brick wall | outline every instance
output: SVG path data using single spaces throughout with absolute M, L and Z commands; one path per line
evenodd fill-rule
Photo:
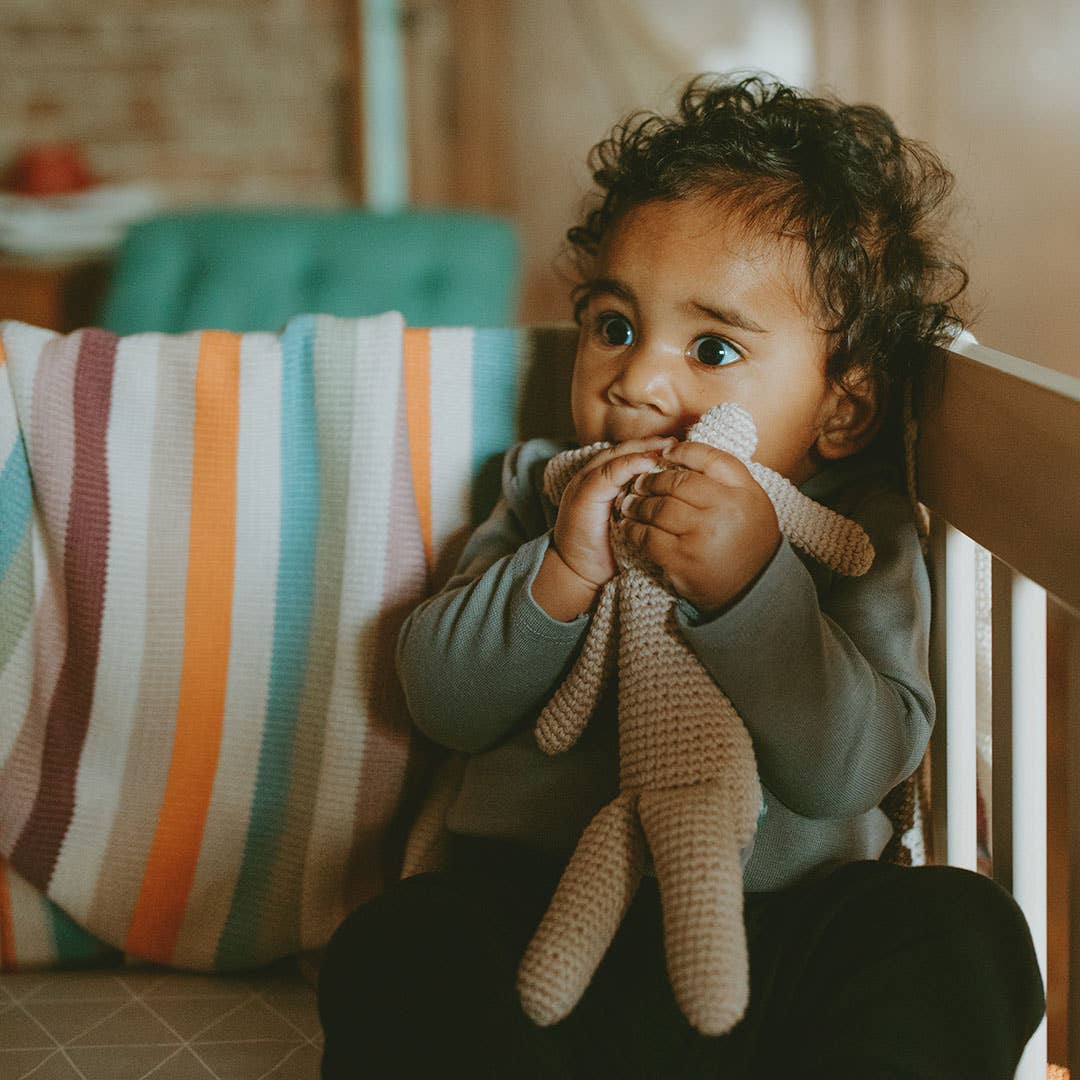
M 92 166 L 103 178 L 153 182 L 169 202 L 330 203 L 341 199 L 349 188 L 349 145 L 352 122 L 350 60 L 352 0 L 5 0 L 0 6 L 0 169 L 28 142 L 79 140 L 86 146 Z

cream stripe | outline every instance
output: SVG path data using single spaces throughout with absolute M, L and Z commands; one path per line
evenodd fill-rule
M 361 773 L 366 725 L 363 706 L 369 699 L 369 675 L 363 659 L 374 654 L 373 637 L 378 633 L 385 569 L 396 414 L 400 389 L 403 321 L 397 312 L 356 322 L 351 459 L 344 559 L 335 660 L 315 804 L 306 851 L 301 902 L 301 947 L 320 948 L 344 914 L 345 881 L 348 871 L 358 781 Z
M 54 612 L 55 602 L 51 585 L 47 579 L 48 567 L 42 535 L 36 520 L 31 521 L 31 544 L 32 572 L 37 605 L 34 616 L 30 619 L 12 653 L 8 664 L 0 674 L 0 699 L 11 711 L 10 716 L 19 718 L 20 722 L 11 721 L 0 724 L 0 784 L 5 781 L 5 767 L 20 741 L 20 734 L 28 728 L 35 679 L 38 674 L 35 664 L 35 636 L 44 611 Z M 0 846 L 6 835 L 5 829 L 0 824 Z M 27 775 L 20 776 L 20 784 L 26 783 Z M 44 591 L 48 603 L 43 603 L 40 598 Z M 32 799 L 34 792 L 28 791 L 23 794 Z M 27 736 L 23 736 L 23 754 Z
M 57 951 L 52 929 L 52 920 L 44 897 L 9 865 L 5 866 L 12 909 L 13 931 L 17 961 L 21 967 L 54 966 L 57 960 Z
M 178 965 L 209 969 L 214 965 L 219 938 L 227 920 L 244 854 L 266 711 L 273 646 L 280 517 L 281 391 L 281 346 L 277 335 L 248 333 L 241 338 L 235 558 L 230 659 L 220 751 L 196 873 L 173 959 Z
M 0 395 L 0 473 L 2 473 L 11 453 L 15 446 L 19 433 L 19 425 L 13 395 L 5 389 Z M 6 361 L 0 368 L 0 381 L 7 381 L 8 376 Z
M 121 338 L 117 349 L 106 450 L 109 488 L 109 543 L 99 656 L 93 702 L 76 781 L 74 814 L 60 851 L 50 886 L 50 896 L 79 923 L 87 919 L 120 800 L 120 787 L 108 778 L 116 778 L 127 755 L 138 695 L 146 622 L 146 594 L 151 472 L 157 380 L 157 340 L 145 338 Z
M 199 342 L 198 334 L 157 338 L 157 403 L 154 410 L 149 497 L 145 640 L 146 659 L 138 685 L 135 718 L 122 778 L 118 810 L 105 854 L 105 871 L 98 880 L 85 927 L 105 941 L 123 947 L 143 876 L 166 783 L 171 756 L 183 655 L 188 534 L 190 511 L 195 381 Z M 149 336 L 138 336 L 145 350 L 152 348 Z
M 33 621 L 32 617 L 27 623 L 22 634 L 12 650 L 8 662 L 0 671 L 0 702 L 4 703 L 4 716 L 0 726 L 0 773 L 13 750 L 20 727 L 19 719 L 26 717 L 31 695 L 31 675 L 33 659 Z M 34 529 L 31 550 L 36 547 L 37 535 Z
M 447 559 L 456 559 L 470 524 L 470 500 L 473 463 L 473 331 L 469 328 L 440 328 L 431 330 L 431 474 L 433 547 L 438 568 L 445 572 Z
M 3 329 L 4 344 L 11 383 L 22 428 L 25 433 L 31 430 L 33 389 L 43 349 L 48 342 L 58 337 L 56 333 L 26 324 L 7 322 Z

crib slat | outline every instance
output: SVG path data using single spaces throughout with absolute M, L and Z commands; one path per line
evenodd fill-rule
M 1080 1077 L 1080 614 L 1074 612 L 1062 619 L 1065 684 L 1064 690 L 1066 735 L 1069 867 L 1068 905 L 1069 949 L 1068 1034 L 1068 1059 L 1072 1077 Z
M 975 870 L 977 864 L 975 546 L 971 540 L 938 516 L 932 518 L 930 555 L 935 595 L 935 612 L 931 643 L 931 671 L 937 705 L 937 720 L 931 746 L 931 773 L 932 845 L 934 860 Z
M 1009 582 L 1011 637 L 1011 659 L 1001 655 L 1000 662 L 1009 664 L 1011 675 L 1011 803 L 1012 893 L 1027 918 L 1045 986 L 1047 967 L 1047 873 L 1046 704 L 1047 698 L 1046 629 L 1047 607 L 1045 590 L 1020 574 L 1012 573 Z M 1033 1080 L 1044 1077 L 1047 1057 L 1047 1030 L 1045 1018 L 1028 1044 L 1017 1072 L 1017 1080 Z
M 945 862 L 948 800 L 948 781 L 945 756 L 945 733 L 947 726 L 946 703 L 946 660 L 944 616 L 945 606 L 945 558 L 947 523 L 943 517 L 931 513 L 928 552 L 928 557 L 933 597 L 932 618 L 930 632 L 929 667 L 936 708 L 935 729 L 930 743 L 929 798 L 930 819 L 927 825 L 927 861 L 933 863 Z
M 976 722 L 976 647 L 975 544 L 955 527 L 949 526 L 946 533 L 945 646 L 946 674 L 946 706 L 945 757 L 947 777 L 947 820 L 945 861 L 952 865 L 974 870 L 977 865 Z
M 993 877 L 1002 887 L 1011 892 L 1013 884 L 1013 802 L 1012 623 L 1012 570 L 995 556 L 992 560 L 991 590 L 992 594 L 992 798 L 991 842 Z

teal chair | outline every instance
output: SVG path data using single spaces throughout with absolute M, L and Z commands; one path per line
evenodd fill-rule
M 278 331 L 292 315 L 307 312 L 353 317 L 394 309 L 401 311 L 409 325 L 505 326 L 514 323 L 518 253 L 514 231 L 506 221 L 473 212 L 411 210 L 386 215 L 360 210 L 205 210 L 161 215 L 132 226 L 120 250 L 99 325 L 119 334 L 153 331 L 176 333 L 199 329 Z

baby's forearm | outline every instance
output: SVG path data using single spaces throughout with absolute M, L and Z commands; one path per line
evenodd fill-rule
M 926 669 L 927 589 L 915 538 L 905 554 L 883 545 L 874 567 L 863 579 L 835 580 L 823 610 L 809 572 L 786 543 L 746 597 L 718 619 L 699 625 L 686 625 L 682 631 L 706 668 L 732 701 L 753 738 L 762 782 L 789 808 L 806 817 L 842 817 L 866 811 L 918 763 L 933 725 L 933 702 Z
M 549 546 L 531 587 L 533 599 L 551 618 L 561 622 L 570 622 L 592 609 L 599 591 L 595 585 L 581 577 L 563 561 L 554 546 Z
M 449 587 L 419 606 L 406 621 L 399 639 L 397 666 L 411 714 L 418 727 L 433 740 L 452 749 L 473 752 L 489 748 L 535 717 L 557 688 L 588 624 L 584 617 L 571 622 L 552 619 L 533 599 L 528 588 L 547 549 L 546 537 L 539 537 L 497 560 L 475 579 Z

